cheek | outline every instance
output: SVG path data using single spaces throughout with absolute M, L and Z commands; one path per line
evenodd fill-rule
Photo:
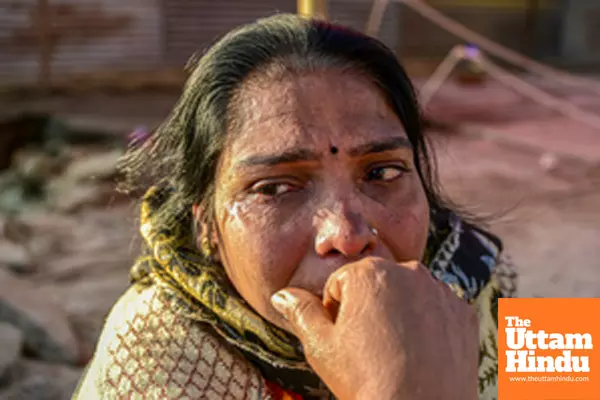
M 380 219 L 382 228 L 380 230 L 382 238 L 386 243 L 396 260 L 400 262 L 418 260 L 422 258 L 425 248 L 428 234 L 429 220 L 429 207 L 425 193 L 420 180 L 414 179 L 412 185 L 412 189 L 403 193 L 396 198 L 392 200 L 391 205 L 385 206 L 385 212 L 381 214 Z
M 291 217 L 286 217 L 264 205 L 247 202 L 232 202 L 217 213 L 222 217 L 218 219 L 222 243 L 219 245 L 222 259 L 229 277 L 242 296 L 259 311 L 264 310 L 274 292 L 286 286 L 303 256 L 307 243 L 310 238 L 310 226 L 304 226 L 307 219 L 298 215 Z

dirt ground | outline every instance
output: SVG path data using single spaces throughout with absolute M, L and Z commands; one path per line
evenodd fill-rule
M 449 132 L 435 135 L 440 177 L 448 193 L 460 203 L 488 218 L 489 228 L 503 238 L 508 253 L 512 255 L 519 271 L 519 284 L 518 295 L 522 297 L 600 297 L 600 211 L 600 131 L 547 109 L 497 84 L 491 82 L 478 89 L 447 85 L 429 107 L 431 114 L 443 120 L 458 122 L 463 126 L 472 125 L 473 129 L 458 129 L 470 135 L 453 135 Z M 597 113 L 600 108 L 600 94 L 540 85 L 554 95 L 591 113 Z
M 600 297 L 600 213 L 598 209 L 600 202 L 599 180 L 588 176 L 582 171 L 579 176 L 561 177 L 558 171 L 548 172 L 540 164 L 540 157 L 530 154 L 526 154 L 494 144 L 460 138 L 438 140 L 437 151 L 442 182 L 452 199 L 485 218 L 491 229 L 504 240 L 506 251 L 514 258 L 519 274 L 518 297 Z

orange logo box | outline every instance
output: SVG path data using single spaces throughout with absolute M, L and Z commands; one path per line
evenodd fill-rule
M 600 299 L 509 298 L 499 300 L 498 317 L 498 334 L 499 400 L 600 400 Z

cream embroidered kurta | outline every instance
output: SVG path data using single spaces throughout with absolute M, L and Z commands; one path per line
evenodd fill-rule
M 111 311 L 98 344 L 96 352 L 73 400 L 118 399 L 242 399 L 253 400 L 272 399 L 265 382 L 258 371 L 235 349 L 221 338 L 208 326 L 178 315 L 169 302 L 157 294 L 161 289 L 154 286 L 145 287 L 135 284 L 124 294 Z M 498 284 L 493 278 L 478 297 L 476 302 L 480 323 L 480 343 L 483 353 L 479 376 L 486 382 L 480 390 L 480 399 L 497 399 L 496 377 L 497 373 L 497 323 L 493 303 Z

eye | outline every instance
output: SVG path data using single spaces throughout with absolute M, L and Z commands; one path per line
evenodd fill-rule
M 392 166 L 381 166 L 373 168 L 368 171 L 366 181 L 378 181 L 389 182 L 401 177 L 404 173 L 409 172 L 409 169 L 403 166 L 396 165 Z
M 274 197 L 298 190 L 299 188 L 295 185 L 289 183 L 279 182 L 256 183 L 251 189 L 251 193 L 257 194 L 268 197 Z

